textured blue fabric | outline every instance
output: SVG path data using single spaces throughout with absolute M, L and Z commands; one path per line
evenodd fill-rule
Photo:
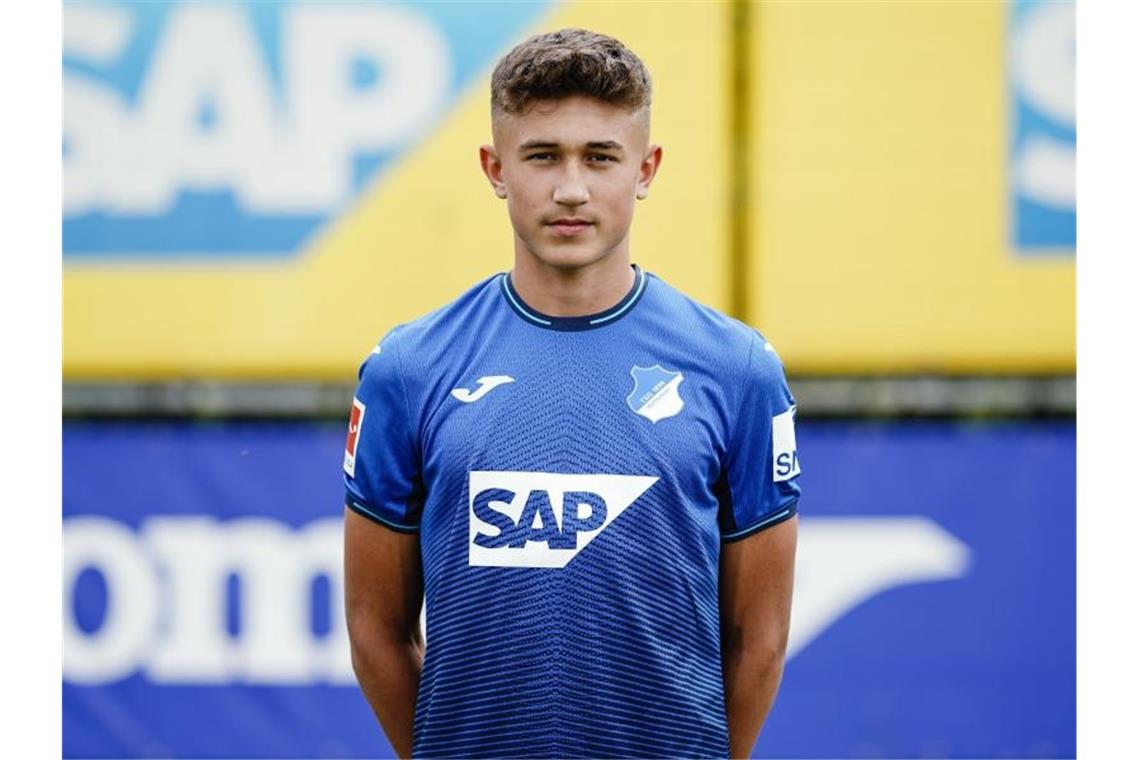
M 725 757 L 728 750 L 721 664 L 717 584 L 721 541 L 744 537 L 796 514 L 799 471 L 775 465 L 780 446 L 788 455 L 788 437 L 774 441 L 772 419 L 794 408 L 778 356 L 756 331 L 690 299 L 656 277 L 636 268 L 635 285 L 620 304 L 593 317 L 555 318 L 529 309 L 502 273 L 488 278 L 445 307 L 390 332 L 362 366 L 357 398 L 364 407 L 352 476 L 345 474 L 348 507 L 395 529 L 420 532 L 427 613 L 427 650 L 416 708 L 414 755 L 427 757 L 488 756 Z

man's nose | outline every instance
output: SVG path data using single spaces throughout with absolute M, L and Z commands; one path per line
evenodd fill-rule
M 589 199 L 589 193 L 580 169 L 576 166 L 576 162 L 569 162 L 566 169 L 556 185 L 554 191 L 553 200 L 560 205 L 577 206 L 586 203 Z

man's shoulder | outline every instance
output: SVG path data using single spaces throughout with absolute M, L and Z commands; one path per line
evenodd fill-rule
M 784 365 L 775 348 L 760 330 L 713 307 L 700 302 L 655 276 L 654 281 L 655 298 L 654 331 L 663 341 L 692 357 L 711 373 L 718 376 L 729 386 L 752 385 L 767 389 L 780 389 L 787 382 Z
M 656 275 L 650 273 L 654 286 L 657 317 L 661 324 L 670 326 L 671 331 L 677 333 L 679 338 L 729 350 L 734 353 L 751 351 L 756 346 L 762 348 L 767 342 L 762 333 L 754 327 L 690 296 Z

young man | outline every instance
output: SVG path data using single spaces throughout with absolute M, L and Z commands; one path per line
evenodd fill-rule
M 534 37 L 508 53 L 492 77 L 493 144 L 480 148 L 481 165 L 497 197 L 505 199 L 514 231 L 514 267 L 483 281 L 440 310 L 391 331 L 362 365 L 346 453 L 346 600 L 354 667 L 363 690 L 400 757 L 745 757 L 751 751 L 781 678 L 789 618 L 799 490 L 790 395 L 778 357 L 756 331 L 693 301 L 630 262 L 629 231 L 636 199 L 646 197 L 663 151 L 649 142 L 650 79 L 640 59 L 613 38 L 572 29 Z M 426 654 L 418 619 L 426 591 Z

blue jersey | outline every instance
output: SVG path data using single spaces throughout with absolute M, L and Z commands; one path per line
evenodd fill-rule
M 635 267 L 635 285 L 619 304 L 599 315 L 565 318 L 544 315 L 524 304 L 505 273 L 484 280 L 448 306 L 390 332 L 362 365 L 344 464 L 348 507 L 394 530 L 419 534 L 426 603 L 426 651 L 414 722 L 414 756 L 513 757 L 726 757 L 728 752 L 718 609 L 719 548 L 795 515 L 800 491 L 793 423 L 794 404 L 777 354 L 758 332 L 686 297 L 658 278 Z

